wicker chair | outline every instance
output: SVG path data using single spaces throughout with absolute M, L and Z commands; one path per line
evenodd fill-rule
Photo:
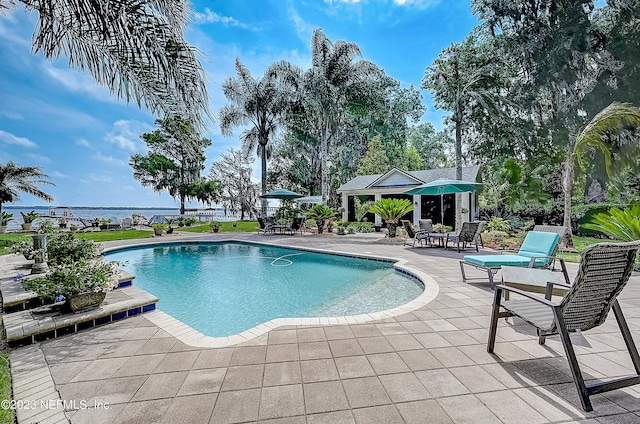
M 417 240 L 422 246 L 423 241 L 427 240 L 427 243 L 430 243 L 429 232 L 424 230 L 415 231 L 411 223 L 407 220 L 401 220 L 404 228 L 409 238 L 405 240 L 404 245 L 407 245 L 408 241 L 413 239 L 412 247 L 414 247 Z
M 462 248 L 465 249 L 467 244 L 475 243 L 476 252 L 479 252 L 478 241 L 482 242 L 480 236 L 484 222 L 485 221 L 474 221 L 472 222 L 463 222 L 459 233 L 452 232 L 452 233 L 447 234 L 445 245 L 447 247 L 449 242 L 456 243 L 458 254 L 460 251 L 460 243 L 462 243 Z
M 617 297 L 626 284 L 631 274 L 640 241 L 624 243 L 602 243 L 587 248 L 582 254 L 578 272 L 572 285 L 548 283 L 545 297 L 503 285 L 496 285 L 487 349 L 490 354 L 494 351 L 498 319 L 503 317 L 517 316 L 537 328 L 540 344 L 544 344 L 545 336 L 559 333 L 584 411 L 592 411 L 592 405 L 589 397 L 592 395 L 640 383 L 640 357 L 618 302 Z M 609 381 L 590 384 L 585 384 L 569 335 L 576 330 L 585 331 L 603 324 L 610 309 L 613 309 L 618 325 L 632 360 L 636 374 Z M 569 290 L 559 303 L 553 302 L 551 296 L 554 285 L 566 286 Z M 517 293 L 525 297 L 507 301 L 502 301 L 502 291 Z

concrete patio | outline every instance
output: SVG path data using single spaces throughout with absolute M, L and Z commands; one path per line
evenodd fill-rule
M 11 354 L 15 400 L 31 401 L 39 398 L 36 409 L 18 409 L 18 422 L 127 423 L 494 423 L 640 423 L 640 386 L 592 396 L 594 412 L 583 412 L 559 339 L 553 335 L 542 347 L 533 332 L 517 320 L 501 321 L 494 355 L 485 352 L 493 293 L 486 279 L 471 283 L 462 283 L 458 261 L 465 254 L 437 248 L 413 248 L 379 242 L 380 233 L 339 236 L 287 236 L 240 233 L 230 236 L 236 239 L 375 255 L 405 259 L 407 264 L 431 276 L 440 287 L 436 298 L 427 305 L 395 317 L 367 323 L 290 326 L 279 327 L 243 344 L 219 348 L 191 347 L 155 324 L 162 312 L 156 311 L 41 343 L 15 349 Z M 635 372 L 612 314 L 605 325 L 572 338 L 584 373 L 588 379 L 619 376 Z M 640 275 L 636 272 L 620 297 L 621 305 L 636 341 L 640 344 Z M 188 239 L 217 240 L 230 235 L 187 235 Z M 568 264 L 571 277 L 575 274 L 576 264 Z M 469 270 L 471 276 L 483 277 L 481 271 Z

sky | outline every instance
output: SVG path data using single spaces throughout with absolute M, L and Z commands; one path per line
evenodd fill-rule
M 41 187 L 55 199 L 50 205 L 65 206 L 178 207 L 180 203 L 165 193 L 156 193 L 133 179 L 129 158 L 136 153 L 146 154 L 147 149 L 139 135 L 157 128 L 150 112 L 111 96 L 106 88 L 97 85 L 89 75 L 69 67 L 67 58 L 63 56 L 54 61 L 45 60 L 42 54 L 33 55 L 30 41 L 38 17 L 20 7 L 0 16 L 0 162 L 13 161 L 22 166 L 39 166 L 55 185 Z M 190 4 L 195 14 L 186 31 L 186 40 L 201 51 L 200 59 L 206 72 L 212 114 L 216 116 L 226 100 L 220 87 L 224 79 L 235 74 L 234 63 L 238 57 L 258 79 L 274 61 L 287 60 L 307 70 L 311 64 L 310 45 L 313 29 L 322 28 L 329 39 L 354 42 L 361 48 L 362 58 L 373 62 L 405 87 L 412 85 L 419 89 L 425 70 L 445 47 L 464 38 L 478 22 L 469 9 L 470 1 L 444 0 L 239 0 L 216 1 L 196 0 Z M 206 153 L 207 159 L 204 175 L 208 175 L 211 164 L 230 148 L 240 148 L 238 129 L 231 138 L 222 137 L 217 122 L 212 122 L 204 136 L 214 141 Z M 443 112 L 433 109 L 429 93 L 422 91 L 426 112 L 421 120 L 442 129 Z M 23 193 L 17 206 L 46 205 L 44 201 Z M 254 162 L 254 180 L 259 181 L 259 160 Z

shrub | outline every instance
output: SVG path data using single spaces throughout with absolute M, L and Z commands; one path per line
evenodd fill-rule
M 628 241 L 640 240 L 640 203 L 636 203 L 622 210 L 618 208 L 612 208 L 607 212 L 594 214 L 590 223 L 583 224 L 584 228 L 602 233 L 617 240 Z
M 413 205 L 408 199 L 386 198 L 374 202 L 369 211 L 377 215 L 386 222 L 389 237 L 396 237 L 396 229 L 399 225 L 399 221 L 404 215 L 413 210 Z
M 485 231 L 492 232 L 499 232 L 508 233 L 511 228 L 509 221 L 503 218 L 496 217 L 492 217 L 484 226 Z
M 331 208 L 323 204 L 315 204 L 307 213 L 306 218 L 314 220 L 317 225 L 318 233 L 319 235 L 324 231 L 325 221 L 335 218 L 335 211 Z
M 48 264 L 53 265 L 79 261 L 92 259 L 98 256 L 100 252 L 100 247 L 94 242 L 90 240 L 85 240 L 77 238 L 73 233 L 58 233 L 48 237 L 47 242 Z

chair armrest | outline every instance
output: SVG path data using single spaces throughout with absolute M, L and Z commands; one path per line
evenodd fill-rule
M 535 266 L 535 261 L 538 259 L 544 258 L 548 258 L 550 260 L 547 262 L 551 262 L 551 260 L 557 258 L 554 256 L 544 255 L 540 255 L 538 256 L 533 256 L 530 258 L 530 262 L 528 266 L 530 268 L 536 267 Z
M 496 289 L 497 288 L 521 295 L 528 298 L 532 300 L 546 305 L 552 307 L 558 306 L 558 304 L 550 300 L 535 294 L 536 293 L 528 292 L 523 290 L 508 286 L 502 285 L 496 285 Z
M 545 299 L 546 299 L 550 300 L 552 296 L 553 292 L 554 286 L 557 286 L 569 289 L 572 287 L 568 284 L 561 283 L 548 281 L 546 286 L 545 293 Z

